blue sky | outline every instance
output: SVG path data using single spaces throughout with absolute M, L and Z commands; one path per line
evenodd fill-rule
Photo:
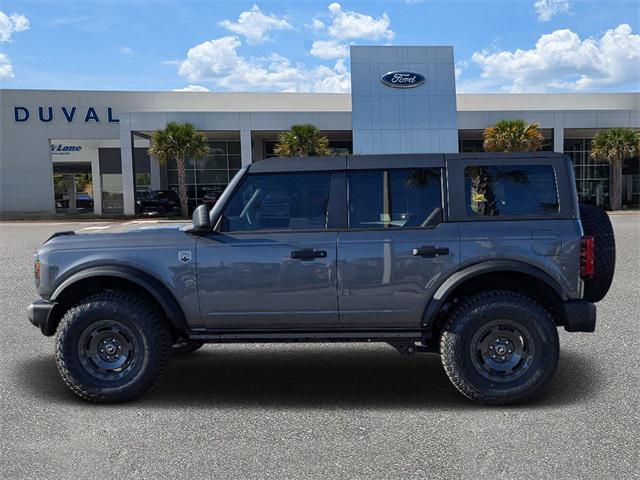
M 454 45 L 458 92 L 599 92 L 640 90 L 640 1 L 522 0 L 498 1 L 437 1 L 433 0 L 361 1 L 183 1 L 61 1 L 3 0 L 0 4 L 0 83 L 3 88 L 130 90 L 166 90 L 183 89 L 221 91 L 312 91 L 343 92 L 349 90 L 349 44 Z

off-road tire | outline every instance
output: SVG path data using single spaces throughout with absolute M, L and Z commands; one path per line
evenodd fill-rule
M 579 204 L 581 221 L 585 235 L 594 237 L 595 246 L 594 273 L 593 277 L 585 281 L 584 292 L 583 298 L 592 302 L 597 302 L 603 299 L 606 295 L 612 283 L 615 269 L 616 253 L 615 240 L 613 228 L 608 214 L 602 209 L 593 205 Z
M 546 310 L 540 305 L 528 297 L 508 291 L 490 291 L 469 297 L 456 306 L 442 329 L 440 345 L 441 361 L 448 376 L 456 388 L 467 397 L 482 404 L 502 405 L 526 402 L 543 393 L 548 387 L 557 367 L 559 355 L 559 343 L 556 325 Z M 481 361 L 482 357 L 476 347 L 476 338 L 488 328 L 496 328 L 495 332 L 487 335 L 485 342 L 490 340 L 489 335 L 514 332 L 500 329 L 499 322 L 506 322 L 526 339 L 527 348 L 522 355 L 531 355 L 526 362 L 521 359 L 519 377 L 512 379 L 508 375 L 497 381 L 487 378 L 492 373 L 485 371 L 493 363 Z
M 172 356 L 179 356 L 188 354 L 193 352 L 201 348 L 205 342 L 180 338 L 177 342 L 172 345 L 171 352 Z
M 172 341 L 165 320 L 155 307 L 138 296 L 119 291 L 106 291 L 83 298 L 65 313 L 56 333 L 56 362 L 63 380 L 76 395 L 88 401 L 106 403 L 124 402 L 137 398 L 149 390 L 154 386 L 165 369 L 170 358 Z M 129 341 L 131 356 L 127 368 L 120 372 L 108 374 L 98 370 L 87 350 L 99 337 L 96 335 L 109 335 L 109 325 L 114 325 L 114 337 L 118 336 Z

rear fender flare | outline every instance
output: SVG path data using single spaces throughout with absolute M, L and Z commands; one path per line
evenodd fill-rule
M 423 317 L 422 326 L 426 332 L 430 332 L 430 328 L 441 309 L 445 304 L 450 294 L 459 286 L 473 278 L 485 274 L 495 272 L 508 272 L 523 273 L 535 277 L 543 282 L 555 291 L 562 300 L 566 301 L 568 298 L 559 284 L 548 274 L 536 267 L 522 262 L 505 260 L 498 260 L 494 261 L 489 261 L 469 266 L 453 274 L 442 283 L 429 302 L 425 310 Z

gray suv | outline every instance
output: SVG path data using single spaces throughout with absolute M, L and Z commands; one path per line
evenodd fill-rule
M 40 298 L 29 307 L 29 318 L 46 336 L 56 335 L 56 361 L 64 382 L 80 397 L 97 402 L 119 402 L 139 397 L 156 383 L 172 355 L 194 351 L 205 343 L 271 342 L 386 342 L 405 355 L 421 352 L 440 354 L 445 371 L 457 389 L 471 399 L 491 405 L 526 401 L 547 389 L 560 357 L 557 326 L 573 332 L 594 332 L 597 302 L 605 296 L 613 278 L 615 246 L 608 215 L 595 207 L 579 206 L 570 158 L 554 153 L 521 154 L 429 154 L 267 159 L 241 169 L 210 211 L 204 204 L 195 210 L 192 223 L 114 233 L 82 234 L 59 232 L 44 243 L 35 255 L 35 278 Z

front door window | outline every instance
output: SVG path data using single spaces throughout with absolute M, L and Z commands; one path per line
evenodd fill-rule
M 225 212 L 224 230 L 232 232 L 266 230 L 317 230 L 326 228 L 328 219 L 330 173 L 294 173 L 292 174 L 274 174 L 250 175 L 233 196 Z

